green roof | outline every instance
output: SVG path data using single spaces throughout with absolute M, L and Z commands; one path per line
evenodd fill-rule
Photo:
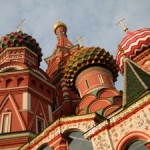
M 148 91 L 150 90 L 150 74 L 139 67 L 132 61 L 128 59 L 127 59 L 125 63 L 125 72 L 124 76 L 125 80 L 124 85 L 125 83 L 125 90 L 124 94 L 125 100 L 127 105 L 130 104 L 134 103 L 136 101 L 143 95 Z

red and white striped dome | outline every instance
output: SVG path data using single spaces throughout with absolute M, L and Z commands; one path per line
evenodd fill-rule
M 123 73 L 123 68 L 124 64 L 123 62 L 124 56 L 128 58 L 132 59 L 145 50 L 149 48 L 150 48 L 150 28 L 143 28 L 145 29 L 140 29 L 133 32 L 130 32 L 128 31 L 126 36 L 119 45 L 117 55 L 116 61 L 119 66 L 121 73 Z

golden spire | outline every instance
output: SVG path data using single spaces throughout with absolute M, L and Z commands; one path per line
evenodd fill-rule
M 25 20 L 24 18 L 19 24 L 17 27 L 17 32 L 23 31 L 22 30 L 22 25 Z
M 116 25 L 119 25 L 120 24 L 125 32 L 128 32 L 128 28 L 125 26 L 124 21 L 126 18 L 121 18 L 123 19 L 120 19 Z
M 82 35 L 78 37 L 77 38 L 75 42 L 78 42 L 80 47 L 84 46 L 83 45 L 82 40 L 81 42 L 81 38 L 84 36 Z

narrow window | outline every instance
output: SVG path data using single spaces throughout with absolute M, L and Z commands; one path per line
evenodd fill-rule
M 7 88 L 11 87 L 12 83 L 12 79 L 7 79 L 6 82 L 6 88 Z
M 41 91 L 43 91 L 44 87 L 41 85 L 39 86 Z
M 87 80 L 85 80 L 86 86 L 88 90 L 89 88 L 89 84 Z
M 50 90 L 47 90 L 48 97 L 50 98 L 51 94 Z
M 23 84 L 24 78 L 20 77 L 21 78 L 18 78 L 17 82 L 17 86 L 22 86 Z
M 36 132 L 37 134 L 41 133 L 44 129 L 45 127 L 45 123 L 44 119 L 40 118 L 42 117 L 37 117 L 36 120 Z
M 31 82 L 33 88 L 36 88 L 36 83 L 33 79 Z
M 39 119 L 38 122 L 38 133 L 41 133 L 43 129 L 43 121 L 42 123 Z
M 1 133 L 5 133 L 10 132 L 11 116 L 11 112 L 7 112 L 9 113 L 3 113 L 2 118 L 1 131 Z

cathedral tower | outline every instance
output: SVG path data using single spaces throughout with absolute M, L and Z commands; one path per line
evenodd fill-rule
M 54 33 L 56 34 L 57 38 L 57 43 L 53 53 L 50 57 L 46 58 L 45 60 L 48 66 L 46 72 L 50 78 L 52 83 L 56 86 L 55 101 L 54 105 L 53 106 L 53 110 L 55 110 L 53 113 L 53 118 L 56 119 L 57 119 L 62 116 L 66 116 L 70 115 L 75 114 L 75 110 L 77 105 L 79 101 L 79 97 L 78 94 L 76 94 L 69 88 L 68 87 L 64 77 L 64 66 L 66 62 L 69 57 L 73 52 L 78 50 L 78 44 L 77 46 L 72 44 L 67 37 L 67 27 L 64 23 L 60 22 L 57 22 L 54 26 Z
M 49 78 L 44 71 L 39 68 L 42 56 L 41 49 L 35 39 L 29 35 L 20 31 L 16 32 L 12 32 L 2 37 L 0 41 L 0 149 L 2 150 L 12 148 L 16 149 L 20 147 L 25 143 L 29 141 L 38 134 L 53 121 L 52 118 L 52 112 L 51 107 L 53 102 L 53 98 L 55 90 L 55 88 L 50 82 Z

